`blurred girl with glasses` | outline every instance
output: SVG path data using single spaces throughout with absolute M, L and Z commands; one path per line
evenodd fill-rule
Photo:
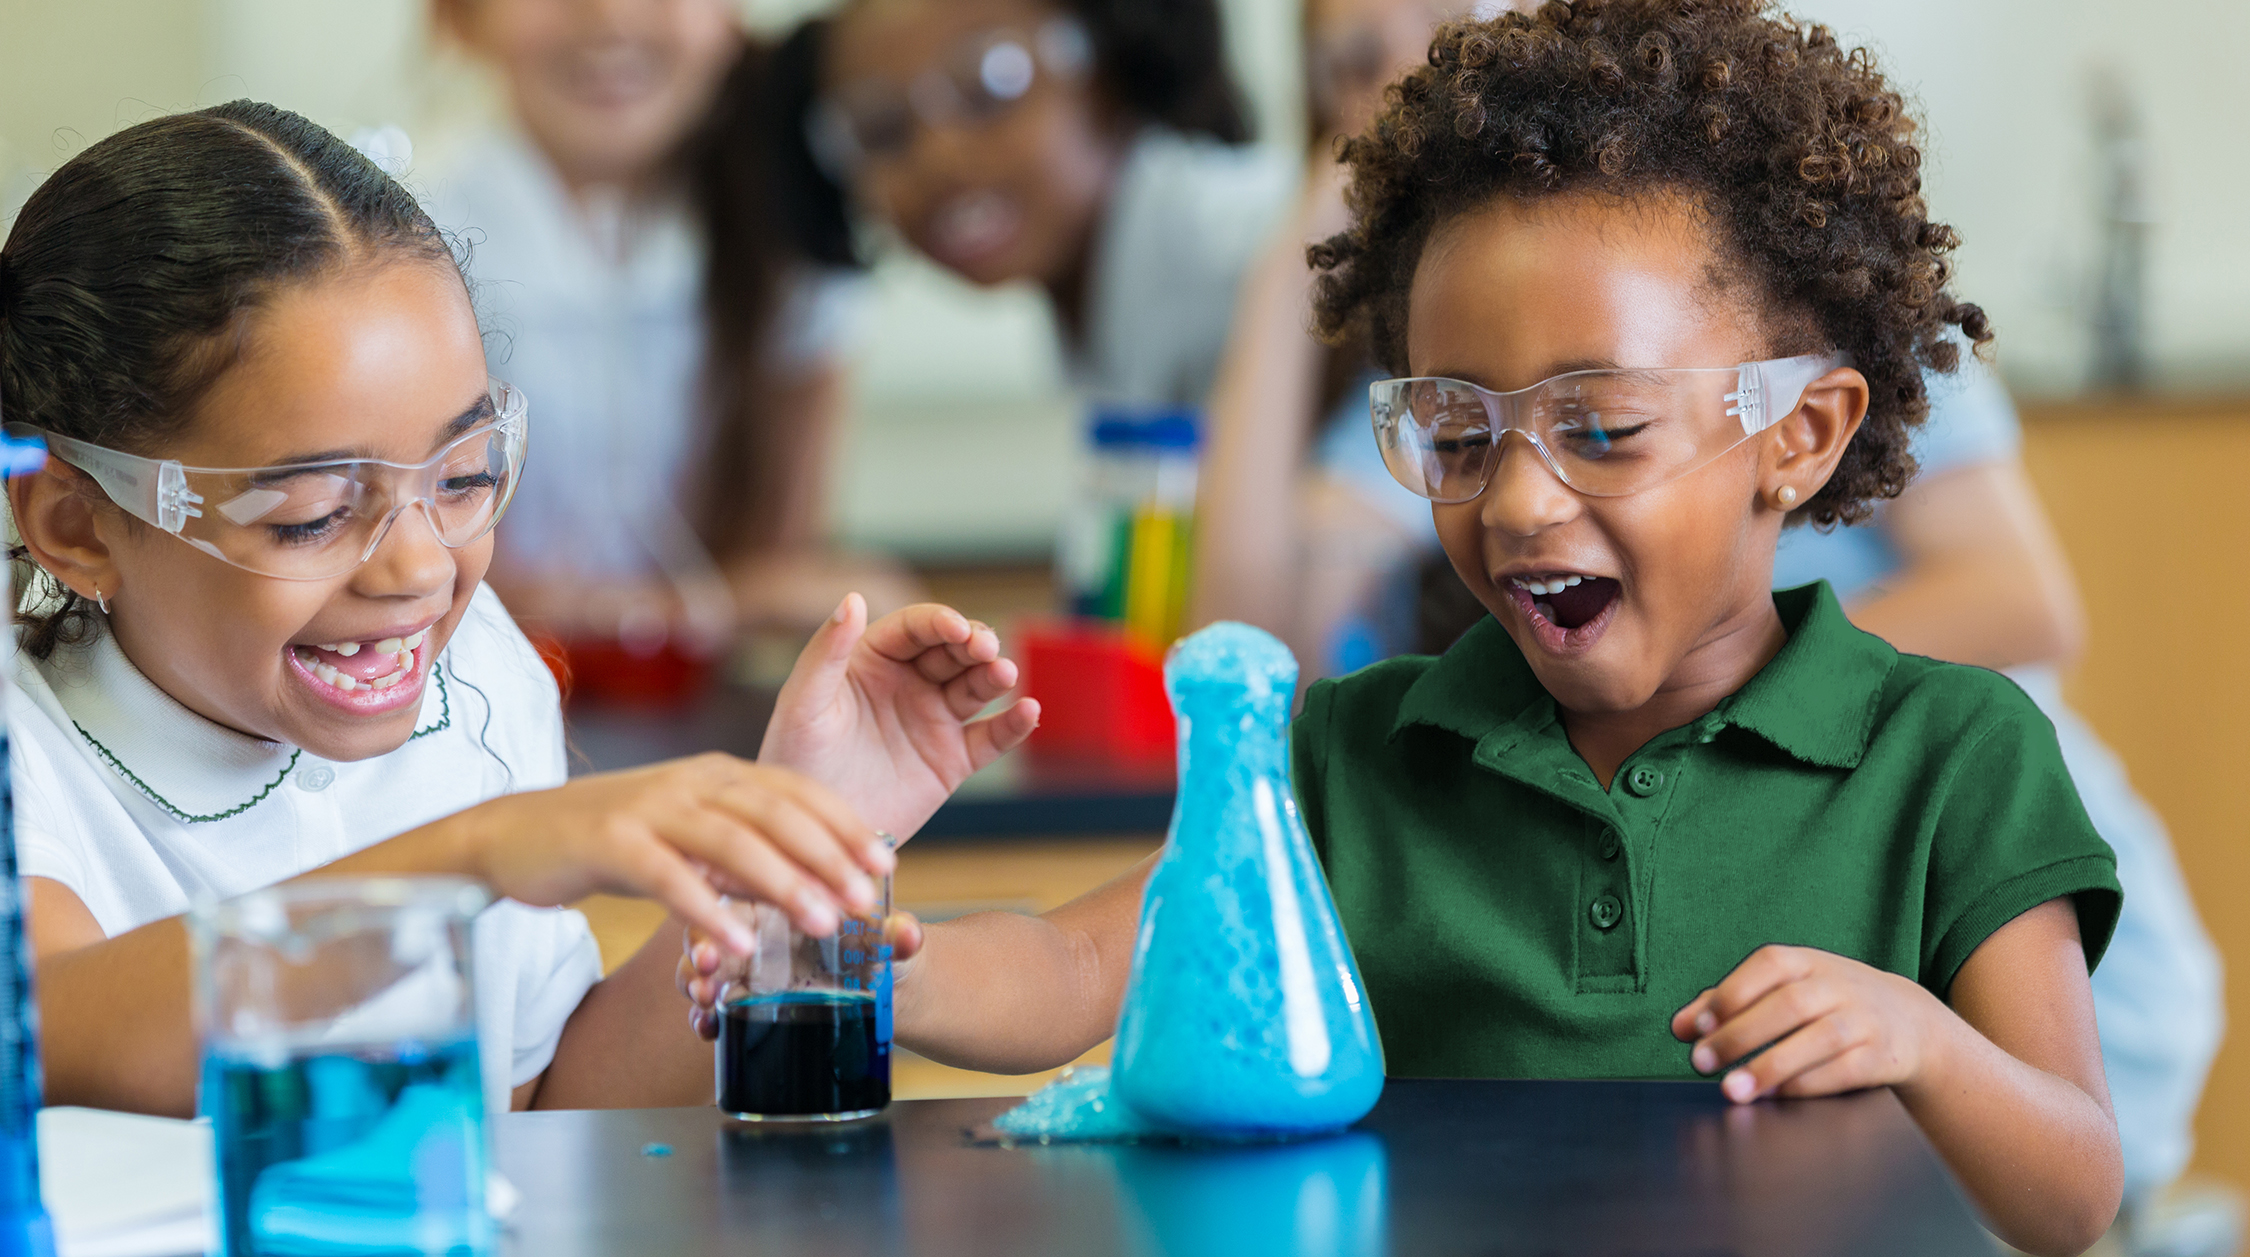
M 51 1101 L 187 1115 L 198 1077 L 182 913 L 195 901 L 323 874 L 450 874 L 478 879 L 504 898 L 476 924 L 477 1011 L 486 1096 L 494 1107 L 694 1104 L 710 1098 L 711 1057 L 672 1004 L 668 975 L 680 922 L 699 923 L 736 949 L 749 945 L 717 900 L 723 892 L 778 902 L 813 933 L 874 900 L 872 877 L 894 866 L 877 828 L 905 838 L 963 777 L 1024 737 L 1037 709 L 967 720 L 1016 679 L 991 632 L 940 606 L 914 607 L 869 626 L 861 600 L 849 596 L 814 637 L 781 700 L 757 764 L 718 755 L 568 782 L 556 684 L 483 580 L 537 413 L 536 402 L 492 380 L 464 274 L 438 230 L 401 185 L 344 142 L 294 114 L 240 102 L 139 124 L 86 149 L 32 195 L 0 250 L 0 418 L 50 443 L 46 468 L 7 485 L 25 608 L 6 683 L 17 852 L 29 901 Z M 560 906 L 601 890 L 665 903 L 676 921 L 606 979 L 584 919 Z M 881 751 L 883 731 L 904 733 L 916 752 Z
M 1243 271 L 1278 219 L 1291 186 L 1288 162 L 1244 145 L 1250 130 L 1225 64 L 1215 0 L 853 0 L 837 16 L 824 63 L 822 98 L 808 119 L 809 136 L 824 169 L 923 255 L 975 285 L 1033 282 L 1048 295 L 1076 383 L 1099 401 L 1146 405 L 1202 405 L 1210 388 Z
M 726 0 L 435 0 L 436 26 L 498 74 L 510 114 L 507 124 L 455 146 L 426 175 L 434 218 L 472 246 L 483 285 L 477 296 L 510 379 L 540 401 L 539 476 L 514 504 L 518 526 L 502 535 L 492 578 L 519 616 L 581 646 L 580 661 L 608 654 L 604 642 L 697 655 L 718 648 L 738 626 L 810 630 L 848 587 L 865 589 L 882 609 L 909 601 L 913 583 L 887 564 L 841 558 L 824 545 L 822 488 L 844 399 L 840 358 L 856 306 L 855 266 L 824 229 L 760 193 L 785 181 L 775 173 L 771 117 L 804 109 L 776 95 L 810 95 L 809 43 L 773 48 L 746 38 Z

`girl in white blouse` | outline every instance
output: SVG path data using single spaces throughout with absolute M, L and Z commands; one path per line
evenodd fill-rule
M 319 126 L 269 106 L 242 102 L 129 127 L 66 163 L 26 204 L 0 254 L 0 407 L 12 429 L 48 440 L 47 469 L 8 485 L 32 580 L 7 712 L 15 755 L 17 842 L 29 895 L 51 1101 L 190 1113 L 196 1078 L 183 912 L 190 903 L 308 874 L 447 873 L 477 877 L 506 899 L 477 923 L 478 1023 L 489 1102 L 549 1107 L 686 1104 L 709 1098 L 710 1059 L 672 993 L 673 929 L 604 980 L 583 920 L 558 906 L 598 890 L 650 896 L 739 949 L 748 943 L 717 903 L 722 891 L 786 905 L 801 928 L 826 933 L 843 910 L 866 907 L 892 858 L 874 831 L 910 834 L 964 776 L 1021 740 L 1037 717 L 1029 703 L 972 722 L 1015 678 L 990 631 L 942 607 L 915 607 L 869 627 L 862 601 L 848 597 L 800 659 L 756 764 L 715 756 L 566 783 L 557 695 L 534 654 L 481 581 L 531 430 L 523 397 L 488 379 L 480 335 L 456 260 L 411 195 Z

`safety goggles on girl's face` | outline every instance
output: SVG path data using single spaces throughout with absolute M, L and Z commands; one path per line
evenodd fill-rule
M 1413 377 L 1378 381 L 1369 388 L 1373 426 L 1386 466 L 1403 487 L 1441 504 L 1476 499 L 1491 481 L 1505 433 L 1518 432 L 1559 480 L 1584 495 L 1622 497 L 1669 482 L 1698 469 L 1795 411 L 1812 381 L 1850 362 L 1845 355 L 1811 355 L 1745 363 L 1729 368 L 1601 369 L 1560 374 L 1521 390 L 1502 393 L 1449 377 Z
M 808 144 L 825 172 L 842 182 L 871 161 L 895 160 L 907 152 L 920 128 L 953 125 L 982 125 L 1008 110 L 1030 92 L 1042 73 L 1064 80 L 1081 76 L 1091 64 L 1092 50 L 1084 28 L 1072 18 L 1053 18 L 1028 37 L 1006 29 L 986 30 L 966 37 L 904 86 L 873 79 L 847 84 L 815 105 L 806 120 Z
M 326 579 L 348 573 L 369 559 L 402 513 L 419 504 L 439 540 L 449 548 L 462 548 L 489 533 L 504 512 L 519 481 L 527 446 L 527 410 L 524 395 L 495 380 L 486 399 L 465 419 L 470 426 L 428 461 L 410 465 L 371 459 L 345 459 L 255 468 L 208 468 L 137 456 L 19 424 L 8 430 L 41 436 L 53 456 L 86 472 L 121 509 L 228 563 L 262 575 L 294 580 Z

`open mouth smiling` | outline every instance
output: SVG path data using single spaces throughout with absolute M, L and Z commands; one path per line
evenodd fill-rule
M 314 694 L 333 705 L 358 714 L 381 713 L 417 700 L 426 677 L 428 659 L 427 628 L 402 635 L 392 635 L 376 639 L 311 645 L 294 644 L 286 651 L 293 670 Z
M 1616 579 L 1566 571 L 1506 575 L 1497 582 L 1519 609 L 1541 647 L 1558 654 L 1577 653 L 1590 647 L 1608 627 L 1622 598 L 1622 586 Z

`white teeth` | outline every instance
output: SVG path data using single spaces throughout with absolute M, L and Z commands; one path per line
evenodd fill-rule
M 403 674 L 414 666 L 414 656 L 411 650 L 403 650 L 397 654 L 398 673 L 393 675 Z
M 1512 578 L 1515 585 L 1536 596 L 1548 596 L 1578 585 L 1588 578 L 1572 575 L 1544 581 L 1521 578 Z
M 397 637 L 389 637 L 375 642 L 373 648 L 374 652 L 378 654 L 398 654 L 402 648 L 402 639 Z
M 416 632 L 403 640 L 403 648 L 408 651 L 412 651 L 418 649 L 425 639 L 427 630 Z
M 404 679 L 405 672 L 397 672 L 373 679 L 368 684 L 371 689 L 382 690 L 394 686 Z
M 338 689 L 348 693 L 355 691 L 359 686 L 358 679 L 348 674 L 344 674 L 339 672 L 333 683 Z
M 360 651 L 361 645 L 355 641 L 335 644 L 325 644 L 318 647 L 318 649 L 346 657 L 351 657 Z

